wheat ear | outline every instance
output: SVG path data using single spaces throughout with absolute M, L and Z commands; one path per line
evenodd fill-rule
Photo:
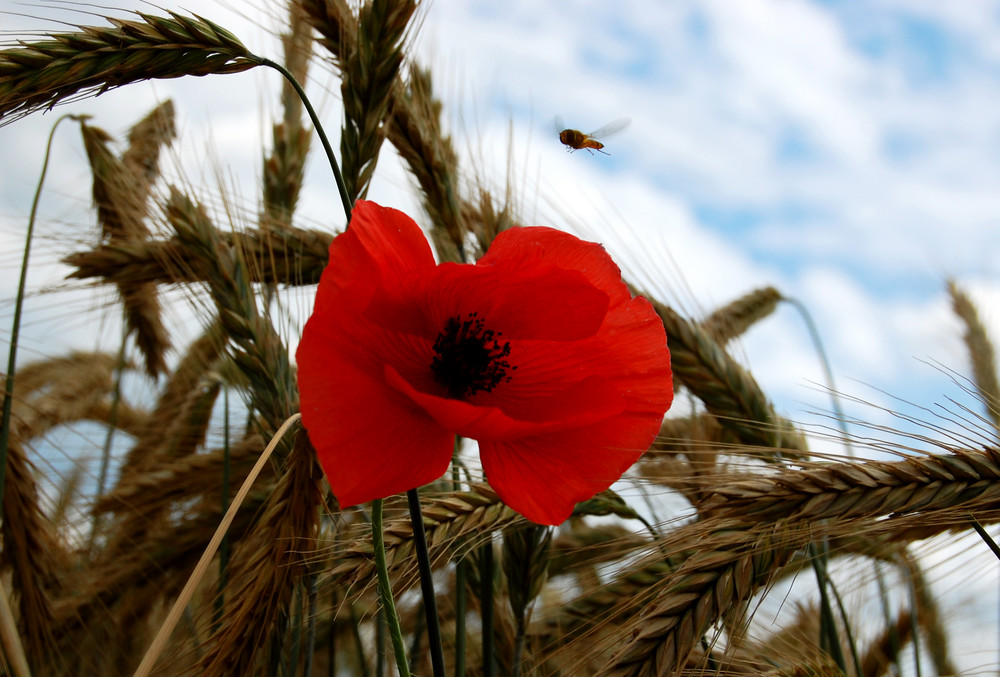
M 460 199 L 458 161 L 449 136 L 444 135 L 441 128 L 441 102 L 434 98 L 430 72 L 413 65 L 410 69 L 408 82 L 399 90 L 397 103 L 389 127 L 389 138 L 409 167 L 424 196 L 423 203 L 432 223 L 431 235 L 436 249 L 444 260 L 464 261 L 464 243 L 468 228 Z
M 449 138 L 442 133 L 440 122 L 441 102 L 434 98 L 429 71 L 411 65 L 408 82 L 403 85 L 397 73 L 395 84 L 386 83 L 389 99 L 388 137 L 407 163 L 424 196 L 423 204 L 431 220 L 431 235 L 441 260 L 463 261 L 465 237 L 468 231 L 466 211 L 460 198 L 456 154 Z M 313 26 L 321 35 L 320 43 L 330 52 L 341 71 L 348 69 L 348 63 L 359 51 L 359 28 L 357 20 L 344 0 L 299 0 Z
M 771 523 L 751 529 L 735 520 L 710 520 L 679 528 L 671 538 L 686 537 L 689 541 L 697 535 L 698 547 L 679 566 L 652 586 L 653 601 L 640 613 L 625 623 L 618 635 L 626 640 L 625 645 L 615 653 L 601 673 L 610 677 L 651 677 L 670 673 L 684 664 L 699 641 L 717 619 L 741 608 L 759 588 L 770 582 L 795 551 L 809 543 L 812 537 L 807 527 L 793 527 L 784 523 Z
M 971 361 L 973 381 L 999 438 L 1000 436 L 1000 385 L 998 381 L 995 350 L 986 330 L 979 317 L 976 307 L 968 296 L 954 281 L 950 280 L 947 286 L 954 312 L 962 321 L 965 326 L 963 338 Z
M 701 328 L 721 344 L 725 343 L 745 333 L 750 327 L 771 314 L 783 298 L 778 290 L 770 286 L 755 290 L 714 311 L 708 318 L 701 322 Z
M 75 95 L 99 94 L 114 88 L 143 80 L 239 72 L 256 66 L 260 62 L 229 32 L 208 20 L 169 12 L 169 18 L 137 13 L 137 20 L 108 19 L 113 27 L 80 26 L 78 32 L 49 35 L 49 40 L 37 42 L 19 41 L 18 47 L 0 51 L 0 124 L 8 123 L 36 110 L 53 106 Z
M 53 645 L 51 594 L 59 588 L 58 572 L 66 563 L 57 561 L 64 553 L 50 522 L 46 519 L 39 504 L 39 494 L 31 466 L 18 440 L 10 439 L 7 450 L 6 487 L 3 497 L 3 512 L 2 535 L 4 563 L 12 569 L 12 585 L 18 595 L 19 627 L 27 653 L 36 669 L 40 669 L 51 656 L 47 650 Z
M 288 415 L 297 408 L 297 393 L 286 347 L 272 324 L 259 314 L 243 253 L 230 246 L 221 238 L 204 209 L 173 188 L 166 206 L 167 217 L 180 239 L 201 262 L 205 269 L 208 286 L 219 313 L 220 322 L 232 340 L 240 349 L 234 355 L 235 364 L 250 381 L 253 408 L 264 416 L 266 431 L 275 430 Z
M 728 353 L 700 327 L 685 319 L 667 305 L 652 301 L 654 307 L 665 324 L 674 376 L 692 391 L 723 426 L 730 429 L 743 444 L 801 452 L 805 450 L 801 437 L 775 414 L 772 406 L 751 374 L 730 357 Z
M 471 491 L 454 493 L 426 501 L 422 507 L 428 545 L 432 561 L 457 552 L 460 546 L 466 545 L 484 532 L 490 532 L 524 519 L 500 501 L 494 492 L 485 485 L 473 485 Z M 346 546 L 331 574 L 331 579 L 338 584 L 353 585 L 358 584 L 367 585 L 374 577 L 372 566 L 372 548 L 370 537 L 362 537 Z M 389 520 L 384 527 L 387 564 L 390 570 L 404 571 L 404 567 L 412 564 L 414 555 L 413 528 L 408 518 Z M 395 582 L 401 589 L 413 584 L 415 581 L 411 575 Z
M 161 284 L 207 281 L 210 274 L 209 266 L 199 259 L 190 259 L 190 254 L 178 238 L 162 241 L 122 242 L 100 246 L 92 250 L 68 255 L 61 260 L 76 269 L 68 277 L 78 279 L 99 278 L 108 283 L 131 283 L 154 282 Z M 246 271 L 249 281 L 295 285 L 317 284 L 327 263 L 329 245 L 333 238 L 332 233 L 288 227 L 247 233 L 214 233 L 216 237 L 228 246 L 243 251 L 259 263 Z
M 199 673 L 207 677 L 251 673 L 260 650 L 266 648 L 268 636 L 279 613 L 289 602 L 294 585 L 309 572 L 308 557 L 315 551 L 321 496 L 319 485 L 323 473 L 316 463 L 315 453 L 304 431 L 300 431 L 286 460 L 285 469 L 264 505 L 262 516 L 252 532 L 243 538 L 231 562 L 227 588 L 226 621 L 212 637 L 209 648 L 199 663 Z
M 212 561 L 223 537 L 239 511 L 253 484 L 286 432 L 300 419 L 300 414 L 294 414 L 282 424 L 261 455 L 235 497 L 184 588 L 176 601 L 153 642 L 136 671 L 133 677 L 145 677 L 149 675 L 159 655 L 183 612 Z
M 82 121 L 81 128 L 93 175 L 93 197 L 104 237 L 113 241 L 146 240 L 150 233 L 145 221 L 148 216 L 152 186 L 159 173 L 159 158 L 161 147 L 171 141 L 175 134 L 172 103 L 168 101 L 158 106 L 132 128 L 129 137 L 129 147 L 121 158 L 115 157 L 108 145 L 112 138 L 105 132 Z M 171 343 L 161 317 L 161 310 L 156 287 L 148 283 L 134 283 L 122 282 L 117 285 L 124 306 L 126 325 L 135 338 L 137 347 L 144 356 L 147 373 L 154 377 L 167 370 L 164 355 Z
M 161 388 L 156 404 L 148 418 L 148 423 L 137 437 L 137 443 L 127 452 L 119 473 L 119 487 L 136 477 L 141 478 L 145 470 L 159 463 L 158 452 L 164 448 L 163 431 L 169 429 L 187 407 L 202 381 L 205 374 L 213 371 L 223 352 L 227 340 L 224 331 L 219 322 L 214 322 L 190 346 Z
M 373 0 L 361 6 L 357 22 L 358 37 L 355 49 L 342 57 L 342 92 L 345 120 L 341 141 L 343 172 L 349 196 L 353 199 L 363 198 L 375 168 L 380 148 L 384 138 L 383 123 L 389 115 L 393 88 L 398 86 L 398 72 L 403 60 L 403 40 L 416 7 L 414 0 Z
M 266 230 L 276 225 L 282 227 L 291 226 L 291 218 L 296 206 L 303 179 L 305 164 L 310 146 L 310 135 L 301 122 L 303 103 L 287 80 L 282 83 L 281 101 L 283 113 L 282 120 L 272 127 L 273 148 L 269 157 L 265 157 L 263 177 L 263 211 L 262 230 Z M 311 28 L 301 7 L 292 1 L 289 5 L 289 31 L 282 35 L 282 41 L 286 68 L 298 82 L 303 83 L 307 80 L 312 44 Z
M 1000 451 L 993 449 L 957 451 L 951 454 L 930 455 L 889 462 L 866 461 L 819 465 L 805 469 L 781 469 L 771 475 L 733 481 L 715 486 L 705 506 L 717 515 L 752 521 L 784 519 L 807 521 L 835 519 L 841 520 L 922 513 L 926 516 L 960 508 L 968 510 L 989 506 L 1000 497 Z

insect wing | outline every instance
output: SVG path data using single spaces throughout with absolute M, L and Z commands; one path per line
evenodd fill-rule
M 630 124 L 631 120 L 629 117 L 624 117 L 613 121 L 586 135 L 591 138 L 605 138 L 623 130 Z

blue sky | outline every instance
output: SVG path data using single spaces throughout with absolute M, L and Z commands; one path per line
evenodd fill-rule
M 632 278 L 696 318 L 756 287 L 771 284 L 808 306 L 825 341 L 839 389 L 878 406 L 902 407 L 890 394 L 927 408 L 954 400 L 977 411 L 980 407 L 945 372 L 968 373 L 960 327 L 950 313 L 943 282 L 951 276 L 970 292 L 994 338 L 1000 333 L 1000 2 L 985 0 L 829 0 L 694 0 L 554 3 L 435 0 L 424 5 L 420 29 L 411 37 L 416 58 L 431 68 L 464 168 L 502 194 L 508 181 L 523 221 L 563 227 L 605 243 Z M 148 83 L 79 102 L 61 110 L 95 114 L 94 122 L 119 135 L 159 100 L 174 96 L 182 129 L 173 172 L 212 193 L 219 170 L 204 160 L 209 143 L 238 199 L 254 212 L 261 139 L 266 138 L 267 116 L 275 114 L 279 82 L 272 73 L 254 72 L 232 76 Z M 784 307 L 734 347 L 784 415 L 810 424 L 828 424 L 822 373 L 800 317 Z M 43 206 L 34 289 L 58 286 L 66 271 L 53 264 L 65 241 L 93 242 L 86 164 L 77 133 L 66 128 L 55 146 L 56 157 Z M 0 163 L 0 290 L 11 299 L 20 242 L 46 135 L 55 116 L 51 112 L 0 129 L 6 161 Z M 87 292 L 33 297 L 26 359 L 61 345 L 89 348 L 116 332 L 113 321 L 68 320 L 65 308 L 84 310 L 110 298 Z M 275 57 L 278 10 L 257 1 L 236 12 L 221 3 L 196 0 L 181 5 L 231 28 L 253 51 Z M 335 230 L 342 226 L 328 168 L 319 159 L 311 164 L 301 208 L 305 225 Z M 555 117 L 586 132 L 627 115 L 631 125 L 606 140 L 610 157 L 566 152 L 555 135 Z M 419 215 L 411 184 L 390 152 L 380 164 L 370 197 Z M 315 67 L 311 88 L 332 133 L 339 125 L 336 80 L 327 68 Z M 0 10 L 86 23 L 98 20 L 67 10 L 0 0 Z M 0 21 L 6 33 L 59 27 L 37 19 L 10 15 Z M 847 402 L 848 415 L 879 423 L 902 425 L 878 408 Z M 308 294 L 300 295 L 299 310 L 309 308 Z
M 944 294 L 944 278 L 956 277 L 980 303 L 984 318 L 995 328 L 1000 205 L 1000 127 L 990 109 L 1000 93 L 1000 36 L 997 5 L 981 3 L 784 1 L 579 4 L 510 3 L 501 12 L 491 3 L 434 2 L 420 34 L 422 50 L 462 95 L 458 122 L 491 142 L 501 178 L 511 116 L 515 141 L 515 172 L 525 172 L 523 201 L 545 222 L 565 220 L 565 212 L 609 240 L 627 230 L 670 255 L 642 266 L 672 267 L 687 288 L 664 282 L 663 295 L 696 315 L 764 283 L 804 301 L 816 316 L 838 375 L 919 398 L 932 398 L 948 386 L 947 379 L 915 361 L 931 358 L 962 372 L 966 364 Z M 795 413 L 797 400 L 812 400 L 806 383 L 819 380 L 818 367 L 793 314 L 784 313 L 746 338 L 747 359 L 773 396 Z M 585 131 L 627 114 L 632 126 L 607 141 L 612 158 L 563 153 L 550 131 L 554 115 Z M 635 252 L 620 253 L 627 268 Z

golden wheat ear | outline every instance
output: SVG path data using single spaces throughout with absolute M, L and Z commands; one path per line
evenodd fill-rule
M 37 42 L 19 41 L 19 46 L 0 52 L 0 124 L 6 124 L 35 111 L 81 96 L 97 95 L 114 88 L 145 80 L 239 72 L 260 64 L 237 38 L 223 28 L 203 18 L 170 12 L 167 18 L 138 12 L 136 20 L 108 19 L 112 27 L 79 26 L 79 32 L 51 34 L 48 40 Z
M 1000 439 L 1000 381 L 998 381 L 995 350 L 976 308 L 969 296 L 952 279 L 947 282 L 948 293 L 951 298 L 953 310 L 965 326 L 963 338 L 968 352 L 972 368 L 973 381 L 991 422 L 996 430 L 995 435 Z

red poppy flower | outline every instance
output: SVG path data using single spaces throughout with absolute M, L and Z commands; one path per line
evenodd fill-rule
M 455 434 L 477 440 L 487 480 L 505 503 L 536 523 L 557 524 L 568 518 L 576 504 L 609 487 L 650 445 L 672 400 L 672 379 L 664 327 L 647 300 L 631 296 L 617 267 L 601 246 L 546 227 L 513 228 L 498 235 L 486 255 L 474 265 L 436 264 L 422 230 L 404 213 L 359 200 L 347 231 L 335 238 L 297 354 L 302 418 L 332 489 L 343 507 L 403 492 L 442 477 L 450 463 Z

